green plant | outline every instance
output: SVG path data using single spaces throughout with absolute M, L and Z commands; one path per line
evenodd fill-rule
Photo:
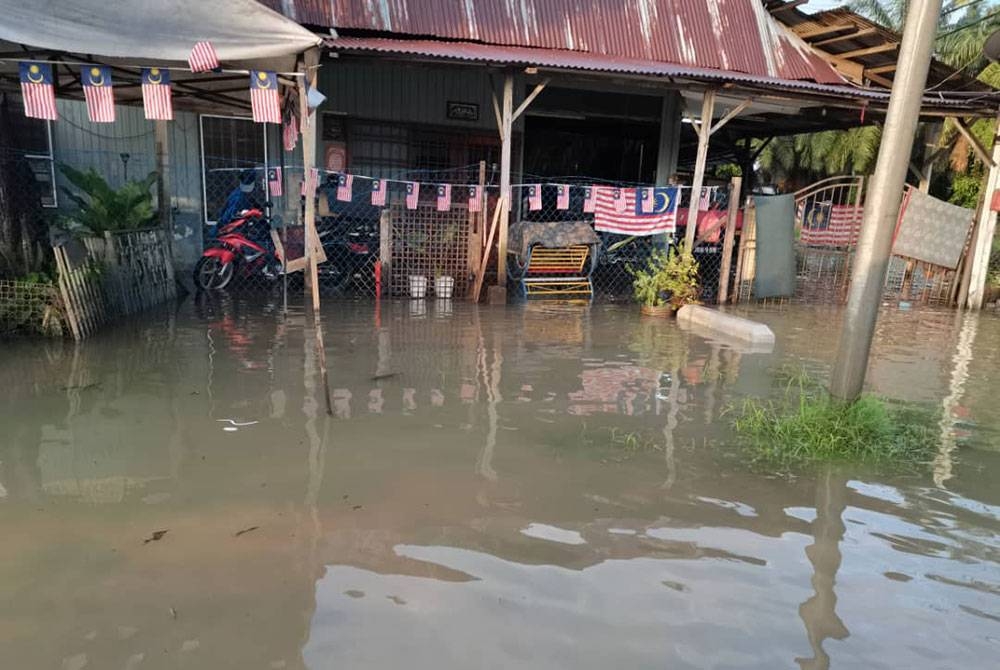
M 698 265 L 691 253 L 682 246 L 665 253 L 660 250 L 654 250 L 644 268 L 635 269 L 630 265 L 626 267 L 633 278 L 633 294 L 636 301 L 645 306 L 656 307 L 668 304 L 676 310 L 683 305 L 697 302 L 699 292 L 698 277 Z
M 926 461 L 934 449 L 933 421 L 929 413 L 893 403 L 867 394 L 852 403 L 842 403 L 829 396 L 823 387 L 806 373 L 780 375 L 786 383 L 782 400 L 745 399 L 737 411 L 733 424 L 739 441 L 753 463 L 786 469 L 822 461 L 849 461 L 906 468 Z
M 100 234 L 106 231 L 129 230 L 141 228 L 150 224 L 154 217 L 153 197 L 150 190 L 157 178 L 157 172 L 151 172 L 144 180 L 126 182 L 120 189 L 113 189 L 105 179 L 92 168 L 83 172 L 65 164 L 60 164 L 60 170 L 79 193 L 64 186 L 63 190 L 78 207 L 64 222 L 69 230 L 80 229 L 95 234 Z

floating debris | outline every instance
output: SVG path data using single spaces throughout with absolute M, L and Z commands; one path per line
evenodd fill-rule
M 259 529 L 259 526 L 255 525 L 238 531 L 235 533 L 234 537 L 239 537 L 242 535 L 253 531 Z
M 163 530 L 159 530 L 152 533 L 151 537 L 147 538 L 143 541 L 143 544 L 147 544 L 151 542 L 158 541 L 164 537 L 168 532 L 169 529 L 165 529 Z

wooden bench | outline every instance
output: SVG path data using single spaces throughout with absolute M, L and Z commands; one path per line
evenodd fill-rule
M 593 291 L 588 260 L 590 249 L 585 244 L 559 248 L 549 248 L 536 245 L 530 249 L 520 282 L 524 297 L 539 296 L 579 296 L 592 297 Z

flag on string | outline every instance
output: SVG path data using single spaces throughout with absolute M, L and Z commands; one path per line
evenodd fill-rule
M 317 168 L 311 168 L 308 173 L 304 176 L 301 189 L 301 195 L 308 197 L 314 197 L 318 186 L 319 178 L 319 172 Z
M 286 152 L 294 151 L 296 146 L 299 132 L 298 127 L 298 119 L 295 113 L 291 111 L 283 126 L 283 147 Z
M 468 192 L 468 212 L 480 212 L 482 209 L 482 201 L 483 189 L 477 185 L 470 185 Z
M 437 188 L 437 211 L 449 211 L 451 206 L 451 184 L 439 184 Z
M 282 196 L 282 169 L 277 167 L 268 168 L 267 175 L 267 183 L 270 196 L 277 197 Z
M 111 72 L 110 68 L 106 66 L 83 66 L 81 74 L 81 81 L 84 90 L 89 120 L 95 123 L 110 123 L 115 121 L 115 110 Z
M 674 232 L 676 228 L 677 209 L 679 190 L 675 187 L 657 187 L 648 189 L 626 189 L 621 198 L 627 206 L 621 210 L 615 199 L 615 189 L 598 189 L 595 213 L 595 230 L 628 235 L 650 235 Z M 650 202 L 644 205 L 642 199 L 642 192 L 646 192 Z
M 595 212 L 596 206 L 596 194 L 597 190 L 596 187 L 589 186 L 584 188 L 583 213 L 591 213 Z
M 51 120 L 57 120 L 58 116 L 55 99 L 52 68 L 50 64 L 33 62 L 19 62 L 21 90 L 25 117 Z
M 616 212 L 624 212 L 626 209 L 626 199 L 625 190 L 620 188 L 611 189 L 612 201 L 614 208 Z
M 542 206 L 541 184 L 532 184 L 528 186 L 528 198 L 529 210 L 534 211 L 540 210 Z
M 207 72 L 221 68 L 217 53 L 211 43 L 207 41 L 202 41 L 195 44 L 188 58 L 188 62 L 192 72 Z
M 338 201 L 350 202 L 352 199 L 353 175 L 349 174 L 339 173 L 337 179 L 337 188 L 336 197 Z
M 378 207 L 385 206 L 387 193 L 387 181 L 384 179 L 377 179 L 372 181 L 371 200 L 371 204 Z
M 405 201 L 407 209 L 413 210 L 417 208 L 418 205 L 420 182 L 406 182 L 406 197 Z
M 281 123 L 280 100 L 276 73 L 272 71 L 250 70 L 250 79 L 251 98 L 253 121 L 260 123 Z
M 172 97 L 170 82 L 170 73 L 168 69 L 154 67 L 141 69 L 141 85 L 145 115 L 146 120 L 173 120 Z
M 698 211 L 706 211 L 710 209 L 713 193 L 715 189 L 714 187 L 702 187 L 700 191 L 700 195 L 698 203 Z
M 557 210 L 567 210 L 569 207 L 569 185 L 561 184 L 557 186 L 557 195 L 556 204 Z

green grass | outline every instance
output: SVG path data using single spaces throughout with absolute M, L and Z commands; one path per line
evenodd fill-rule
M 916 408 L 898 405 L 872 395 L 864 395 L 854 403 L 846 404 L 833 400 L 817 382 L 803 373 L 790 374 L 778 372 L 778 377 L 786 381 L 784 397 L 780 400 L 745 399 L 735 413 L 734 426 L 740 443 L 754 464 L 788 469 L 820 462 L 851 462 L 903 469 L 913 469 L 927 462 L 936 446 L 933 419 L 929 413 Z

